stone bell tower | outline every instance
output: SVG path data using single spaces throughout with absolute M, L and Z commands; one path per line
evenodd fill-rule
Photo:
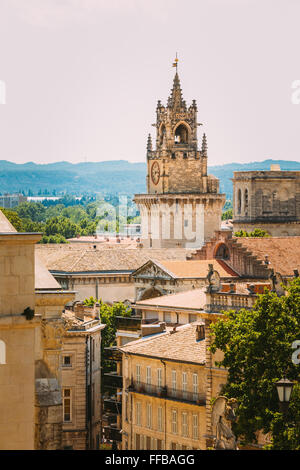
M 141 213 L 142 227 L 142 243 L 144 247 L 162 248 L 181 247 L 200 247 L 207 240 L 213 236 L 215 230 L 220 230 L 222 208 L 225 202 L 225 195 L 219 193 L 219 180 L 213 176 L 207 174 L 207 137 L 203 133 L 201 150 L 198 149 L 197 127 L 202 124 L 197 123 L 197 107 L 195 99 L 188 108 L 183 98 L 176 63 L 176 73 L 174 79 L 173 86 L 166 107 L 158 101 L 156 112 L 156 137 L 156 148 L 153 150 L 151 135 L 148 136 L 147 149 L 147 188 L 148 194 L 135 195 L 135 201 Z

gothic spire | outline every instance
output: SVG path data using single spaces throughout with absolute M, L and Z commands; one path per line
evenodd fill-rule
M 186 108 L 186 105 L 182 98 L 182 92 L 179 78 L 177 70 L 176 72 L 173 83 L 173 87 L 171 91 L 171 94 L 168 100 L 168 107 L 175 109 Z

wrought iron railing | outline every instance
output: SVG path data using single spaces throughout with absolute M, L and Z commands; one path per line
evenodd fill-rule
M 206 399 L 205 393 L 200 393 L 196 391 L 179 390 L 171 387 L 166 386 L 166 387 L 134 381 L 129 387 L 129 391 L 133 391 L 139 393 L 165 398 L 194 403 L 199 404 L 205 404 Z

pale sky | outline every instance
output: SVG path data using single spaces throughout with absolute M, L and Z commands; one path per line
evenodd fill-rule
M 0 80 L 6 84 L 6 104 L 0 104 L 0 160 L 8 160 L 20 163 L 31 161 L 45 163 L 65 160 L 70 162 L 116 160 L 145 161 L 147 135 L 150 131 L 155 138 L 154 122 L 157 99 L 165 104 L 173 82 L 174 70 L 172 63 L 177 50 L 179 59 L 179 72 L 184 98 L 189 106 L 192 99 L 196 99 L 198 104 L 199 139 L 203 131 L 207 133 L 209 165 L 236 162 L 260 161 L 268 158 L 300 161 L 300 104 L 292 104 L 292 83 L 300 78 L 299 46 L 300 42 L 300 2 L 296 0 L 20 0 L 0 0 Z

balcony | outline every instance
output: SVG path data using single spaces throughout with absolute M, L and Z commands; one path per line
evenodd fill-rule
M 116 347 L 118 346 L 111 346 L 113 347 L 108 347 L 104 348 L 105 354 L 105 358 L 108 360 L 117 361 L 121 361 L 122 359 L 122 355 L 121 351 Z
M 104 386 L 107 387 L 114 388 L 118 388 L 122 389 L 123 385 L 123 378 L 122 376 L 117 374 L 117 372 L 112 372 L 108 373 L 104 373 Z
M 109 398 L 104 398 L 103 401 L 103 411 L 106 413 L 121 414 L 122 412 L 122 401 L 117 401 L 115 398 L 111 397 Z
M 206 401 L 206 395 L 203 393 L 196 393 L 183 390 L 179 390 L 168 387 L 158 387 L 160 386 L 150 384 L 133 382 L 129 387 L 128 391 L 159 397 L 172 400 L 179 401 L 201 405 L 205 405 Z
M 141 326 L 141 317 L 136 317 L 132 316 L 128 317 L 117 316 L 116 319 L 117 329 L 120 330 L 131 331 L 135 331 L 140 330 Z
M 122 440 L 122 435 L 120 431 L 120 429 L 118 429 L 116 424 L 113 424 L 109 426 L 104 426 L 104 435 L 105 439 L 112 441 L 121 442 Z

